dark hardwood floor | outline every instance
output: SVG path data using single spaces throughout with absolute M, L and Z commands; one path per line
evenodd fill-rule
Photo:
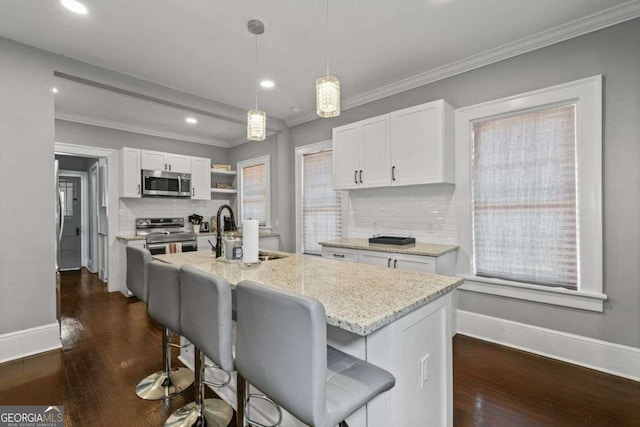
M 177 408 L 193 400 L 193 389 L 166 401 L 145 401 L 137 398 L 134 392 L 136 383 L 149 373 L 161 369 L 161 327 L 148 318 L 145 305 L 134 298 L 128 299 L 118 293 L 109 294 L 97 277 L 83 270 L 62 274 L 62 349 L 6 363 L 0 365 L 0 405 L 26 404 L 31 405 L 65 405 L 66 426 L 162 426 L 167 417 Z M 640 383 L 635 382 L 462 336 L 454 338 L 454 426 L 640 426 Z

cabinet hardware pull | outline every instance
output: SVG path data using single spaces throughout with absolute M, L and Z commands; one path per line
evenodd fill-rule
M 167 165 L 169 166 L 169 171 L 171 171 L 172 167 L 171 169 L 171 164 Z
M 167 165 L 165 162 L 164 167 L 165 172 L 167 169 Z
M 334 253 L 333 256 L 337 258 L 345 258 L 345 255 L 343 254 L 338 254 Z
M 399 261 L 395 260 L 394 261 L 394 268 L 397 268 L 397 262 Z
M 195 197 L 195 188 L 192 187 L 192 197 Z
M 388 268 L 390 268 L 391 258 L 388 258 Z
M 392 168 L 392 180 L 395 181 L 396 179 L 395 175 L 395 171 L 396 167 L 394 165 Z
M 141 194 L 141 186 L 139 183 L 137 186 L 137 194 Z
M 358 173 L 357 169 L 354 173 L 354 181 L 357 185 L 358 183 L 357 175 Z
M 359 173 L 360 175 L 360 183 L 363 183 L 362 176 L 363 171 L 361 169 Z

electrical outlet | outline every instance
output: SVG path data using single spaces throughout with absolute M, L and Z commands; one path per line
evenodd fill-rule
M 424 385 L 427 383 L 429 374 L 429 365 L 428 363 L 429 357 L 428 353 L 427 355 L 423 357 L 420 361 L 420 388 L 424 388 Z

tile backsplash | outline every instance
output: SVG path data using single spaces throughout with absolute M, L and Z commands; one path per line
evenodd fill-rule
M 211 217 L 216 215 L 218 208 L 223 204 L 229 204 L 229 200 L 219 200 L 221 199 L 203 201 L 186 199 L 158 198 L 144 198 L 140 199 L 120 199 L 119 208 L 120 234 L 127 235 L 135 234 L 135 219 L 142 217 L 185 217 L 185 224 L 189 215 L 195 213 L 203 216 L 205 221 L 209 221 Z
M 347 207 L 348 223 L 345 236 L 352 237 L 368 238 L 375 234 L 407 235 L 415 237 L 418 242 L 424 242 L 450 244 L 457 244 L 456 213 L 454 194 L 455 186 L 448 184 L 434 184 L 428 185 L 366 189 L 350 191 L 347 200 Z

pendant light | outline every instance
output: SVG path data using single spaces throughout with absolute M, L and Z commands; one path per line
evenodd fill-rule
M 330 75 L 329 70 L 329 0 L 326 0 L 326 76 L 320 78 L 316 80 L 316 108 L 318 116 L 325 118 L 340 116 L 340 81 L 335 77 Z
M 262 21 L 253 19 L 248 22 L 248 28 L 249 32 L 255 35 L 255 109 L 249 110 L 247 113 L 247 139 L 251 141 L 263 141 L 266 137 L 266 113 L 258 109 L 258 35 L 263 34 L 264 32 L 264 25 Z

